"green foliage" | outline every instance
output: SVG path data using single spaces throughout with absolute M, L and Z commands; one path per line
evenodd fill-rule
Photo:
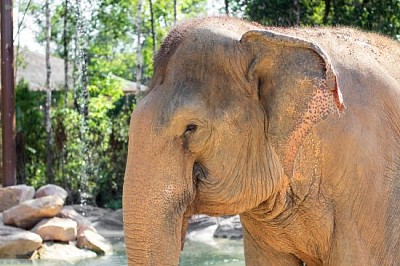
M 91 94 L 89 106 L 90 113 L 87 122 L 86 142 L 82 142 L 81 129 L 78 125 L 84 124 L 84 117 L 74 109 L 63 105 L 62 97 L 56 95 L 53 106 L 52 119 L 54 138 L 54 166 L 55 182 L 69 191 L 79 191 L 82 187 L 82 169 L 89 163 L 84 159 L 89 157 L 91 166 L 85 185 L 87 192 L 97 196 L 97 201 L 101 206 L 118 207 L 121 200 L 124 171 L 127 152 L 128 128 L 130 115 L 135 105 L 133 96 L 123 96 L 119 83 L 110 76 L 99 85 L 100 89 L 91 84 Z M 18 134 L 21 144 L 18 153 L 19 168 L 18 175 L 19 183 L 26 183 L 38 187 L 45 184 L 45 138 L 43 116 L 44 92 L 38 92 L 30 91 L 26 82 L 22 82 L 17 85 L 16 96 L 17 122 Z M 84 151 L 90 155 L 85 156 Z
M 102 206 L 120 196 L 122 192 L 123 178 L 125 163 L 122 158 L 126 158 L 127 148 L 127 134 L 130 115 L 134 106 L 132 97 L 126 101 L 126 97 L 123 94 L 119 82 L 110 75 L 105 79 L 98 81 L 96 85 L 90 85 L 89 90 L 91 95 L 89 105 L 89 116 L 87 121 L 84 121 L 84 117 L 75 110 L 70 108 L 61 108 L 56 111 L 54 115 L 54 119 L 56 142 L 56 149 L 59 159 L 57 176 L 62 177 L 58 182 L 71 191 L 77 191 L 84 185 L 80 182 L 85 182 L 84 187 L 89 193 L 97 196 L 97 202 Z M 87 171 L 88 176 L 86 180 L 81 180 L 82 170 L 86 165 L 90 165 Z M 87 123 L 87 132 L 82 132 L 81 128 L 75 125 L 81 125 Z M 85 158 L 89 158 L 90 162 L 85 161 Z M 119 164 L 112 163 L 119 160 Z M 82 138 L 82 134 L 86 135 Z M 85 142 L 81 142 L 84 138 Z M 103 186 L 106 182 L 107 186 Z
M 396 0 L 386 0 L 382 1 L 378 0 L 298 0 L 297 7 L 294 0 L 275 0 L 271 1 L 257 0 L 230 0 L 231 5 L 237 8 L 239 7 L 244 11 L 245 15 L 248 19 L 253 20 L 265 25 L 280 26 L 310 25 L 353 26 L 361 28 L 366 30 L 378 32 L 391 36 L 395 38 L 399 38 L 400 32 L 400 1 Z
M 44 115 L 43 110 L 45 102 L 45 95 L 42 93 L 29 90 L 29 86 L 27 82 L 23 80 L 16 85 L 16 101 L 15 105 L 16 111 L 16 130 L 17 158 L 17 178 L 20 183 L 26 183 L 36 186 L 42 185 L 44 183 L 45 165 L 44 161 L 45 145 Z

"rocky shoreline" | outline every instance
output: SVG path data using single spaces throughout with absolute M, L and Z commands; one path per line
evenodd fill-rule
M 112 210 L 86 205 L 73 205 L 63 206 L 68 193 L 60 187 L 53 185 L 47 185 L 35 191 L 32 187 L 21 185 L 10 187 L 0 188 L 0 259 L 13 258 L 36 259 L 71 260 L 83 259 L 112 254 L 111 240 L 123 241 L 123 215 L 122 210 Z M 197 215 L 190 220 L 187 237 L 206 228 L 217 228 L 213 232 L 213 238 L 242 239 L 242 229 L 239 217 L 235 216 L 215 218 L 204 215 Z
M 23 185 L 0 188 L 0 209 L 1 213 L 0 234 L 0 258 L 64 259 L 66 256 L 72 259 L 92 258 L 99 255 L 112 254 L 112 245 L 100 234 L 99 234 L 91 221 L 76 211 L 81 206 L 63 206 L 68 193 L 63 188 L 53 185 L 47 185 L 40 188 L 35 192 L 34 188 Z

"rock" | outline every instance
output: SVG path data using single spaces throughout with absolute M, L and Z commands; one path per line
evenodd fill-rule
M 59 213 L 64 203 L 62 199 L 57 196 L 51 196 L 53 195 L 26 201 L 3 212 L 3 220 L 4 224 L 9 225 L 14 225 L 21 228 L 28 229 L 32 228 L 37 222 L 43 218 L 49 218 L 53 217 Z
M 120 210 L 112 211 L 108 213 L 109 214 L 96 218 L 98 219 L 94 221 L 94 224 L 100 227 L 108 229 L 123 229 L 123 213 L 121 208 Z
M 55 243 L 48 242 L 44 243 L 32 258 L 35 259 L 58 260 L 63 260 L 70 261 L 96 257 L 97 255 L 96 253 L 89 250 L 81 249 L 78 248 L 74 245 L 69 244 Z
M 123 228 L 123 215 L 122 208 L 118 210 L 109 212 L 107 215 L 100 217 L 93 221 L 93 225 L 97 230 L 98 233 L 105 237 L 110 238 L 122 238 L 124 237 Z
M 223 220 L 220 222 L 215 232 L 214 233 L 214 237 L 217 238 L 239 239 L 243 237 L 242 227 L 239 216 L 234 216 Z
M 84 237 L 85 231 L 91 231 L 95 233 L 98 233 L 95 227 L 94 227 L 90 225 L 89 226 L 87 225 L 78 225 L 77 236 L 77 244 L 80 248 L 80 243 L 79 241 L 80 237 Z M 81 241 L 83 241 L 82 239 Z
M 192 217 L 191 217 L 188 228 L 187 232 L 189 233 L 196 230 L 200 230 L 208 227 L 217 224 L 217 220 L 215 217 L 211 217 L 206 215 L 196 215 Z
M 37 249 L 41 246 L 42 240 L 40 236 L 34 233 L 21 229 L 13 227 L 7 226 L 0 224 L 0 258 L 27 258 Z
M 77 222 L 79 226 L 80 225 L 86 225 L 88 226 L 92 223 L 85 217 L 84 217 L 78 213 L 70 206 L 64 206 L 57 216 L 63 218 L 68 218 L 73 220 Z
M 88 205 L 70 205 L 76 212 L 87 218 L 91 222 L 98 220 L 100 217 L 104 217 L 109 215 L 112 211 L 113 210 L 101 208 Z
M 98 254 L 111 254 L 112 252 L 112 247 L 110 244 L 104 237 L 97 233 L 91 230 L 81 230 L 83 231 L 78 234 L 77 246 L 81 248 L 85 248 L 93 251 L 97 253 Z
M 61 187 L 56 185 L 51 184 L 47 184 L 47 185 L 41 187 L 37 190 L 35 194 L 35 198 L 40 198 L 45 196 L 54 195 L 55 195 L 61 198 L 65 202 L 66 199 L 68 195 L 67 191 Z
M 0 212 L 4 212 L 3 211 L 15 206 L 27 200 L 32 200 L 35 194 L 35 190 L 33 187 L 24 185 L 16 185 L 18 186 L 1 187 L 0 190 Z
M 77 235 L 78 236 L 82 235 L 82 233 L 86 230 L 88 230 L 98 233 L 95 227 L 91 225 L 84 225 L 78 224 Z
M 77 222 L 73 220 L 68 218 L 63 218 L 55 217 L 50 219 L 45 219 L 38 223 L 32 230 L 34 232 L 41 236 L 42 239 L 46 241 L 49 240 L 62 241 L 66 242 L 75 240 L 77 236 Z

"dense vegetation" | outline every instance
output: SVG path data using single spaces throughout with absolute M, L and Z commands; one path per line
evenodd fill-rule
M 366 30 L 378 32 L 391 36 L 400 40 L 400 0 L 275 0 L 271 1 L 263 0 L 227 0 L 230 6 L 229 10 L 234 14 L 243 14 L 245 17 L 265 25 L 284 26 L 344 26 L 352 26 L 361 28 Z
M 87 1 L 65 0 L 53 2 L 51 10 L 51 32 L 52 54 L 64 59 L 70 67 L 68 74 L 70 82 L 66 88 L 53 93 L 51 100 L 51 141 L 50 149 L 46 149 L 46 136 L 43 107 L 46 106 L 46 93 L 29 89 L 29 83 L 21 82 L 17 85 L 16 94 L 17 136 L 17 173 L 18 183 L 27 183 L 37 187 L 47 182 L 53 182 L 66 188 L 71 193 L 70 202 L 77 202 L 83 194 L 92 195 L 85 198 L 101 206 L 116 208 L 121 206 L 122 189 L 127 147 L 129 117 L 141 95 L 124 95 L 120 78 L 147 84 L 152 74 L 152 57 L 166 33 L 174 24 L 176 20 L 207 14 L 207 0 L 184 0 L 174 1 L 152 0 L 145 1 L 137 0 L 97 0 Z M 400 40 L 400 0 L 314 0 L 276 0 L 272 1 L 258 0 L 221 0 L 219 13 L 242 17 L 268 25 L 289 26 L 349 25 L 384 33 Z M 25 12 L 36 17 L 39 28 L 38 41 L 44 43 L 46 39 L 43 1 L 20 0 L 18 8 L 21 18 Z M 52 162 L 52 173 L 46 171 L 47 150 L 51 150 Z M 137 58 L 143 56 L 143 64 L 138 64 Z M 18 59 L 18 67 L 23 67 L 23 60 Z M 90 2 L 90 6 L 81 4 Z M 141 37 L 138 43 L 138 32 Z

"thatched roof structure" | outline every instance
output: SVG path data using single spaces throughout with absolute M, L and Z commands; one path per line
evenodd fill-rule
M 17 73 L 16 82 L 18 82 L 22 79 L 25 79 L 29 84 L 29 89 L 36 91 L 41 91 L 45 90 L 46 76 L 46 72 L 45 55 L 35 52 L 30 51 L 27 49 L 22 49 L 21 53 L 22 59 L 22 64 L 18 66 Z M 51 85 L 54 90 L 62 90 L 64 86 L 64 60 L 53 56 L 50 57 L 51 71 Z M 136 94 L 136 83 L 119 77 L 115 75 L 115 78 L 119 79 L 122 85 L 122 89 L 125 94 Z M 146 91 L 148 90 L 147 86 L 142 85 L 142 91 Z
M 27 49 L 21 49 L 20 55 L 22 59 L 22 63 L 18 67 L 16 73 L 16 82 L 18 83 L 21 79 L 25 79 L 29 84 L 29 89 L 36 91 L 41 91 L 45 90 L 46 76 L 46 68 L 45 55 L 35 52 L 30 51 Z M 59 90 L 63 88 L 64 84 L 64 61 L 60 58 L 50 56 L 51 72 L 51 87 L 55 90 Z

